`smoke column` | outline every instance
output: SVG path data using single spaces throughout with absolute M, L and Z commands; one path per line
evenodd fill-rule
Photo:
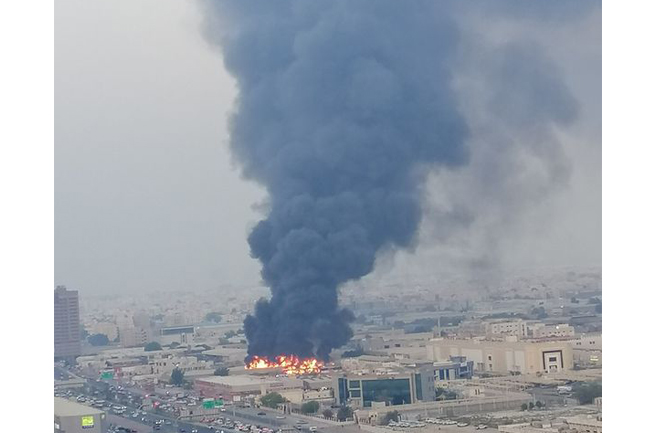
M 426 181 L 431 171 L 450 171 L 469 166 L 469 126 L 452 87 L 453 62 L 461 43 L 452 8 L 456 2 L 407 0 L 273 1 L 222 0 L 205 2 L 205 36 L 221 50 L 226 68 L 236 80 L 239 95 L 230 122 L 230 148 L 245 177 L 264 185 L 269 195 L 269 213 L 249 235 L 251 254 L 262 262 L 262 277 L 270 287 L 272 296 L 257 302 L 254 314 L 244 320 L 250 355 L 270 356 L 289 354 L 327 359 L 332 349 L 343 346 L 351 336 L 352 314 L 338 305 L 337 290 L 344 283 L 372 272 L 377 255 L 384 249 L 415 247 L 422 215 Z M 532 107 L 537 94 L 523 102 Z M 564 88 L 550 86 L 555 93 L 564 93 Z M 500 114 L 517 117 L 520 110 Z M 554 102 L 544 91 L 545 101 Z
M 210 32 L 222 50 L 226 67 L 237 81 L 239 95 L 230 126 L 232 150 L 246 177 L 264 184 L 269 194 L 270 213 L 249 235 L 250 252 L 263 263 L 262 277 L 271 288 L 271 299 L 258 301 L 253 315 L 246 318 L 244 327 L 249 344 L 249 355 L 293 354 L 327 359 L 331 350 L 345 344 L 351 336 L 350 322 L 354 315 L 338 306 L 337 287 L 349 280 L 358 279 L 372 271 L 377 253 L 384 247 L 412 247 L 421 217 L 422 185 L 431 166 L 462 164 L 466 158 L 465 140 L 466 128 L 450 88 L 449 60 L 457 42 L 456 28 L 441 3 L 428 1 L 234 1 L 208 2 L 213 21 Z

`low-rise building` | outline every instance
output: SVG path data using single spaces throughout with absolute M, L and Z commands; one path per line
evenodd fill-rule
M 438 381 L 462 379 L 470 379 L 474 374 L 474 362 L 470 360 L 468 361 L 465 356 L 453 356 L 447 361 L 441 361 L 432 363 L 435 375 L 435 379 Z
M 528 336 L 531 338 L 543 339 L 544 338 L 552 338 L 573 337 L 575 334 L 575 328 L 566 323 L 554 324 L 535 323 L 528 325 Z
M 585 367 L 602 366 L 602 334 L 582 334 L 584 335 L 577 336 L 570 341 L 574 354 L 574 360 L 576 364 Z
M 333 380 L 334 397 L 337 405 L 349 405 L 356 408 L 372 406 L 374 402 L 381 402 L 387 405 L 398 405 L 409 404 L 420 401 L 435 401 L 435 373 L 432 367 L 408 369 L 380 374 L 354 374 L 344 373 L 335 376 Z
M 54 433 L 106 433 L 109 425 L 106 421 L 106 413 L 100 410 L 58 397 L 54 397 Z
M 433 361 L 443 361 L 455 356 L 463 356 L 474 363 L 474 369 L 478 372 L 491 372 L 504 373 L 515 372 L 523 374 L 552 373 L 565 371 L 573 368 L 573 350 L 569 343 L 561 341 L 494 341 L 470 339 L 435 339 L 428 345 L 428 358 Z
M 238 401 L 245 397 L 252 397 L 266 394 L 270 392 L 277 392 L 282 393 L 283 390 L 302 390 L 302 381 L 299 379 L 256 376 L 236 375 L 238 376 L 215 376 L 198 378 L 194 380 L 194 388 L 202 397 L 215 398 L 221 398 L 231 401 Z
M 579 433 L 602 433 L 602 420 L 600 416 L 580 415 L 568 418 L 565 420 L 569 428 L 573 429 L 574 432 Z

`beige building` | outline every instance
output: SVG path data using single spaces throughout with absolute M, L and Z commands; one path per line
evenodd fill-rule
M 515 336 L 521 339 L 527 336 L 527 324 L 524 320 L 519 319 L 515 320 L 504 320 L 489 322 L 485 324 L 485 335 L 489 338 L 511 336 Z
M 598 416 L 580 415 L 575 417 L 567 418 L 566 422 L 569 428 L 573 429 L 572 432 L 581 433 L 602 433 L 602 419 Z
M 150 332 L 146 329 L 133 326 L 131 327 L 119 328 L 119 334 L 120 342 L 121 346 L 125 348 L 134 347 L 140 347 L 145 345 L 152 340 L 150 340 Z
M 86 433 L 90 432 L 97 433 L 105 433 L 108 428 L 108 424 L 106 420 L 106 413 L 100 410 L 63 399 L 64 398 L 54 397 L 54 433 Z
M 602 366 L 602 334 L 587 334 L 578 336 L 570 341 L 572 347 L 574 352 L 574 357 L 577 364 L 583 366 Z
M 559 341 L 544 342 L 522 341 L 493 341 L 469 339 L 435 339 L 427 346 L 427 356 L 430 361 L 446 361 L 452 356 L 465 356 L 468 361 L 473 361 L 475 372 L 496 372 L 500 373 L 517 372 L 524 374 L 551 373 L 569 370 L 573 368 L 573 351 L 570 343 Z
M 575 333 L 574 327 L 567 324 L 558 324 L 552 325 L 540 323 L 537 323 L 528 325 L 528 331 L 529 337 L 536 338 L 552 338 L 573 337 Z
M 214 376 L 201 378 L 197 378 L 194 382 L 194 389 L 203 397 L 222 398 L 229 401 L 237 401 L 243 397 L 264 395 L 270 392 L 276 392 L 293 396 L 292 390 L 300 390 L 301 393 L 304 385 L 300 379 L 290 378 L 265 377 L 249 375 L 238 375 L 236 376 Z

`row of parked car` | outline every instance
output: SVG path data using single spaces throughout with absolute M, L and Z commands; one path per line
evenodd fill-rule
M 469 423 L 445 419 L 432 418 L 428 418 L 423 421 L 398 421 L 398 422 L 391 420 L 388 425 L 389 427 L 394 428 L 420 428 L 424 427 L 428 424 L 443 425 L 455 425 L 458 427 L 466 427 L 470 425 Z M 482 430 L 487 428 L 487 425 L 480 424 L 475 428 L 478 430 Z

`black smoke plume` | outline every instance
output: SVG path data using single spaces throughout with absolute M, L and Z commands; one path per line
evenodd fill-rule
M 254 314 L 244 320 L 250 355 L 274 356 L 283 353 L 327 359 L 332 349 L 344 345 L 350 339 L 353 314 L 338 305 L 337 288 L 347 281 L 358 279 L 371 272 L 381 249 L 414 247 L 421 218 L 425 182 L 432 169 L 459 167 L 468 163 L 468 129 L 452 87 L 453 61 L 461 41 L 450 7 L 454 2 L 422 0 L 387 0 L 273 1 L 222 0 L 206 2 L 206 36 L 221 49 L 225 66 L 236 80 L 239 95 L 230 122 L 230 140 L 233 154 L 246 177 L 262 184 L 268 192 L 270 211 L 248 236 L 252 254 L 262 262 L 262 278 L 270 286 L 272 297 L 257 302 Z

